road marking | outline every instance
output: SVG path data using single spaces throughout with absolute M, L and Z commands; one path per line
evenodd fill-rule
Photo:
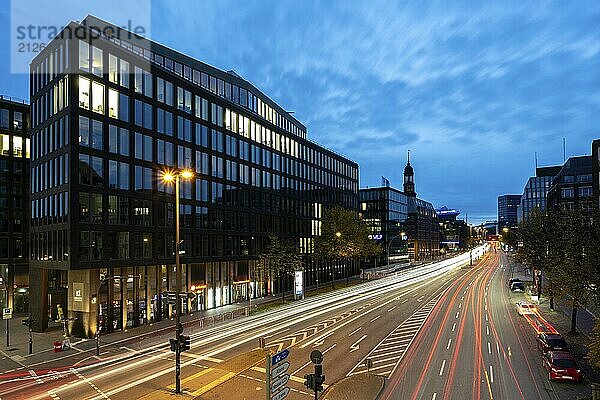
M 80 372 L 73 368 L 70 368 L 70 371 L 74 374 L 80 379 L 84 381 L 90 385 L 98 394 L 105 399 L 110 399 L 107 395 L 100 390 L 94 383 L 80 373 Z
M 455 318 L 458 319 L 459 317 L 459 312 L 457 311 Z
M 376 316 L 375 318 L 371 319 L 370 323 L 371 322 L 375 322 L 374 321 L 380 318 L 380 316 Z
M 388 308 L 388 312 L 390 312 L 396 308 L 396 306 L 392 307 L 389 309 Z
M 352 336 L 352 335 L 362 329 L 362 327 L 360 327 L 356 329 L 349 334 L 348 337 Z
M 440 377 L 442 375 L 446 364 L 446 360 L 444 359 L 441 366 L 439 373 Z
M 402 301 L 402 304 L 406 303 L 408 300 L 409 299 L 406 299 Z
M 491 347 L 491 346 L 490 342 L 487 343 L 488 347 L 488 353 L 491 354 L 492 354 Z
M 459 310 L 462 306 L 462 303 L 459 303 L 458 309 L 459 307 Z
M 489 335 L 490 334 L 489 330 L 489 326 L 487 324 L 486 327 L 486 334 Z
M 360 342 L 366 338 L 368 336 L 365 334 L 353 344 L 350 347 L 350 353 L 355 351 L 358 350 L 359 350 L 360 346 L 359 347 Z
M 452 342 L 452 338 L 451 338 L 448 340 L 447 349 L 451 349 L 450 348 Z
M 36 383 L 41 384 L 45 383 L 44 382 L 35 372 L 34 370 L 28 370 L 29 374 L 35 379 Z
M 432 399 L 430 400 L 436 400 L 437 396 L 437 394 L 435 391 L 432 396 Z
M 492 365 L 489 366 L 490 374 L 490 379 L 491 383 L 494 383 L 494 380 L 493 369 Z
M 485 316 L 486 321 L 488 321 L 488 316 L 486 313 Z
M 192 396 L 197 397 L 203 394 L 216 387 L 232 378 L 237 374 L 233 372 L 229 372 L 224 375 L 204 386 L 197 390 L 193 392 L 192 391 Z
M 461 296 L 461 301 L 464 300 L 464 296 Z
M 496 342 L 496 346 L 498 354 L 500 354 L 500 351 L 498 342 Z M 510 350 L 510 347 L 509 348 Z M 510 354 L 509 355 L 510 357 Z
M 453 323 L 452 330 L 452 332 L 454 332 L 456 327 L 456 323 Z

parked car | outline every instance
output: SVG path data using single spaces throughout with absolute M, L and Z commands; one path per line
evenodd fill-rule
M 521 279 L 517 278 L 512 278 L 507 281 L 507 285 L 510 289 L 511 288 L 513 283 L 516 282 L 521 282 Z
M 569 352 L 563 351 L 548 351 L 543 358 L 543 365 L 548 373 L 548 380 L 568 380 L 577 382 L 581 382 L 583 378 L 583 375 L 573 356 Z
M 518 315 L 532 314 L 535 314 L 536 305 L 529 303 L 525 301 L 520 301 L 516 303 Z
M 568 345 L 564 338 L 560 334 L 556 333 L 540 333 L 537 338 L 537 346 L 540 351 L 545 354 L 549 351 L 568 351 Z
M 525 286 L 523 282 L 519 281 L 515 282 L 513 282 L 510 287 L 510 290 L 513 292 L 525 292 Z

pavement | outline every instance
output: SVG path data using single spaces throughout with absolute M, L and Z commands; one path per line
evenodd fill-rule
M 345 378 L 341 380 L 329 388 L 322 396 L 322 400 L 354 400 L 359 399 L 364 400 L 373 399 L 377 399 L 384 386 L 385 378 L 379 375 L 368 373 L 355 375 Z

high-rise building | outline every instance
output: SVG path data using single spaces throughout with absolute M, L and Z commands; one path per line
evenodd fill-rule
M 440 246 L 447 251 L 457 251 L 462 248 L 465 248 L 470 242 L 471 234 L 471 230 L 465 221 L 458 219 L 460 211 L 455 209 L 451 209 L 446 206 L 444 206 L 436 210 L 436 214 L 439 222 L 440 240 Z
M 32 198 L 31 257 L 32 307 L 38 330 L 45 329 L 47 321 L 68 317 L 71 331 L 80 336 L 94 336 L 98 314 L 108 332 L 171 317 L 173 308 L 166 299 L 175 286 L 174 251 L 175 213 L 181 213 L 181 259 L 183 267 L 183 313 L 230 304 L 282 289 L 278 282 L 248 275 L 272 234 L 296 240 L 302 253 L 312 252 L 312 239 L 320 233 L 320 219 L 325 208 L 336 204 L 354 210 L 358 208 L 358 164 L 307 139 L 306 127 L 248 81 L 231 71 L 225 72 L 89 15 L 81 23 L 71 22 L 31 63 L 32 145 Z M 181 180 L 181 207 L 176 211 L 173 187 L 160 179 L 164 171 L 187 168 L 195 173 L 192 180 Z M 335 275 L 318 270 L 322 266 L 307 262 L 305 283 L 309 285 L 320 275 L 320 283 Z
M 568 159 L 554 178 L 551 186 L 548 192 L 547 208 L 559 211 L 568 211 L 579 210 L 583 213 L 590 216 L 594 206 L 592 182 L 592 156 L 576 156 Z
M 562 166 L 550 166 L 546 167 L 540 167 L 536 168 L 536 175 L 529 178 L 527 183 L 524 188 L 523 193 L 521 197 L 519 209 L 519 223 L 522 220 L 527 220 L 531 212 L 534 208 L 538 208 L 544 212 L 546 209 L 546 204 L 547 194 L 552 183 L 553 178 L 559 173 Z
M 521 195 L 503 195 L 498 197 L 498 225 L 499 229 L 506 227 L 515 227 L 518 221 L 517 214 L 518 209 L 521 199 Z
M 29 220 L 28 216 L 30 188 L 29 184 L 30 152 L 29 125 L 30 109 L 26 101 L 0 95 L 0 282 L 0 307 L 7 307 L 12 308 L 14 313 L 21 313 L 29 311 L 28 246 L 28 238 Z

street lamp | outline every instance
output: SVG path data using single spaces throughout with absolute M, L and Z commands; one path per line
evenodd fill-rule
M 192 171 L 185 169 L 182 170 L 164 171 L 162 177 L 163 182 L 168 183 L 175 182 L 175 241 L 176 286 L 176 320 L 175 324 L 176 328 L 175 332 L 176 354 L 176 367 L 175 376 L 176 384 L 175 393 L 181 393 L 180 382 L 180 376 L 181 352 L 179 342 L 179 337 L 182 333 L 180 329 L 181 299 L 180 299 L 182 272 L 181 271 L 179 245 L 180 247 L 180 216 L 179 193 L 180 179 L 190 179 L 195 175 Z
M 405 232 L 402 232 L 392 237 L 388 243 L 387 248 L 387 263 L 389 266 L 390 262 L 390 247 L 393 240 L 399 237 L 403 240 L 405 240 L 405 236 L 406 236 Z

